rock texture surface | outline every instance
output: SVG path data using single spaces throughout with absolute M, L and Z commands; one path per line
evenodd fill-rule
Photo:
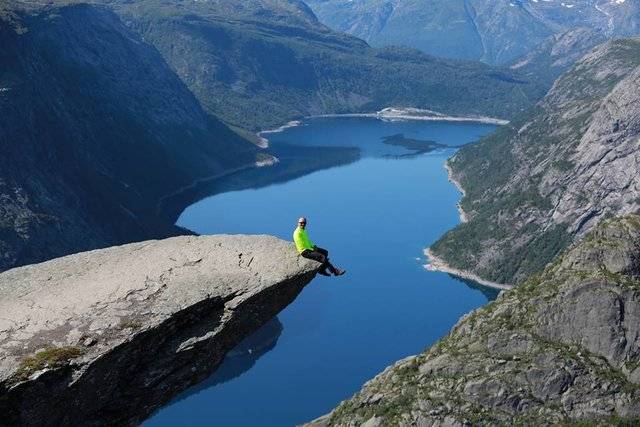
M 315 275 L 318 264 L 298 256 L 292 244 L 269 236 L 203 236 L 172 238 L 160 241 L 149 241 L 78 254 L 0 273 L 0 411 L 3 425 L 135 425 L 176 393 L 207 377 L 229 350 L 287 306 Z
M 488 280 L 514 284 L 544 267 L 559 251 L 583 236 L 605 218 L 640 211 L 640 186 L 637 179 L 640 170 L 640 38 L 610 41 L 594 49 L 557 80 L 549 93 L 532 111 L 475 145 L 463 148 L 449 162 L 454 177 L 466 191 L 462 206 L 469 221 L 449 232 L 430 249 L 454 268 L 470 271 Z
M 309 424 L 315 426 L 366 426 L 547 425 L 569 424 L 584 421 L 594 425 L 631 425 L 640 421 L 640 216 L 633 215 L 605 222 L 543 271 L 514 289 L 501 294 L 497 300 L 461 319 L 450 334 L 424 353 L 399 362 L 366 384 L 361 391 L 330 414 Z

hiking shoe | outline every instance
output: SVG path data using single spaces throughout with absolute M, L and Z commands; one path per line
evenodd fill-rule
M 346 272 L 345 270 L 341 269 L 337 268 L 334 274 L 336 276 L 340 276 L 345 274 Z
M 318 274 L 325 276 L 330 276 L 330 274 L 326 271 L 322 270 L 324 271 L 318 271 Z

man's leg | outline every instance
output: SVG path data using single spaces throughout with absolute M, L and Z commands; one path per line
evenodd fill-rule
M 327 250 L 319 247 L 315 246 L 314 250 L 321 253 L 322 254 L 326 257 L 328 258 L 328 254 L 329 254 Z
M 333 267 L 328 261 L 326 255 L 327 251 L 321 252 L 316 250 L 312 250 L 306 249 L 300 255 L 306 258 L 314 260 L 321 263 L 320 274 L 329 275 L 325 270 L 329 267 L 331 272 L 334 272 Z
M 319 253 L 323 255 L 325 257 L 325 261 L 323 263 L 323 267 L 326 271 L 327 267 L 331 273 L 336 274 L 337 270 L 330 262 L 328 256 L 329 254 L 327 250 L 319 247 L 315 246 L 314 251 Z

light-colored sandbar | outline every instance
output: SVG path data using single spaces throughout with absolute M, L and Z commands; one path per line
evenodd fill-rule
M 482 116 L 450 116 L 432 110 L 413 108 L 388 107 L 376 112 L 361 113 L 327 114 L 306 116 L 304 119 L 322 118 L 348 118 L 352 117 L 375 118 L 382 120 L 400 120 L 434 121 L 468 122 L 501 125 L 505 125 L 510 122 L 504 119 Z M 264 136 L 273 133 L 280 133 L 287 129 L 302 125 L 302 120 L 292 120 L 283 125 L 273 129 L 261 131 L 256 134 L 259 139 L 261 148 L 268 148 L 268 139 Z
M 377 118 L 383 120 L 407 120 L 430 121 L 472 122 L 500 125 L 507 125 L 509 121 L 497 118 L 482 116 L 452 116 L 430 110 L 414 108 L 406 108 L 388 107 L 379 111 L 370 113 L 356 113 L 334 114 L 329 114 L 309 116 L 309 118 L 328 118 L 351 117 L 366 117 Z
M 424 253 L 429 260 L 425 266 L 426 270 L 444 272 L 450 274 L 466 279 L 471 280 L 485 286 L 502 290 L 508 290 L 514 287 L 511 285 L 498 283 L 483 279 L 475 274 L 467 271 L 457 269 L 450 266 L 444 261 L 433 254 L 430 248 L 425 248 Z

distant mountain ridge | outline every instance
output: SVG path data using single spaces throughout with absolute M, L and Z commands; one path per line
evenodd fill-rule
M 113 0 L 106 3 L 147 41 L 155 46 L 176 73 L 194 93 L 206 110 L 233 126 L 254 131 L 278 126 L 289 120 L 308 115 L 335 113 L 372 112 L 389 106 L 418 107 L 458 115 L 479 115 L 509 118 L 542 96 L 547 88 L 507 68 L 488 67 L 482 64 L 438 59 L 408 48 L 372 49 L 360 39 L 333 31 L 318 22 L 312 12 L 300 1 L 255 0 L 248 2 L 217 0 L 208 2 L 143 0 L 132 2 Z
M 606 36 L 590 29 L 580 27 L 550 36 L 525 56 L 520 57 L 510 63 L 509 68 L 518 71 L 533 80 L 537 79 L 544 85 L 550 88 L 555 80 L 564 72 L 596 46 L 606 41 Z
M 334 29 L 360 37 L 374 46 L 407 45 L 437 56 L 479 60 L 494 64 L 505 64 L 528 53 L 550 36 L 579 27 L 588 28 L 607 37 L 636 35 L 640 33 L 640 2 L 636 0 L 587 0 L 571 2 L 556 0 L 434 0 L 308 0 L 307 2 L 322 22 Z

